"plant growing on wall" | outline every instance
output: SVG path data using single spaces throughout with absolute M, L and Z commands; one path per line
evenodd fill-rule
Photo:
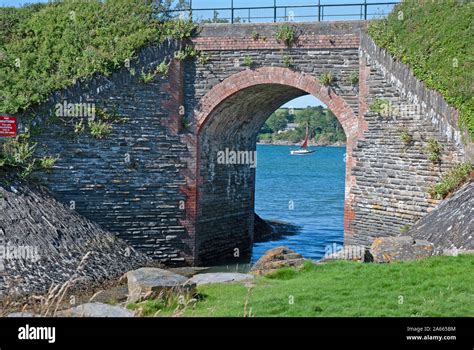
M 298 39 L 296 28 L 294 26 L 287 24 L 283 24 L 277 28 L 275 35 L 276 40 L 281 43 L 282 42 L 287 46 L 289 47 L 296 43 Z
M 245 56 L 244 59 L 244 66 L 251 68 L 253 68 L 255 64 L 255 63 L 252 57 L 250 56 Z
M 109 136 L 112 130 L 112 124 L 104 121 L 98 120 L 89 120 L 88 125 L 90 132 L 91 136 L 97 139 L 101 139 L 105 138 Z
M 155 73 L 158 75 L 163 76 L 167 76 L 169 71 L 169 64 L 166 63 L 166 60 L 163 60 L 156 68 Z
M 406 147 L 410 146 L 411 145 L 413 141 L 413 137 L 412 136 L 409 132 L 407 128 L 403 128 L 399 130 L 400 134 L 400 138 Z
M 443 199 L 460 187 L 469 177 L 474 168 L 473 164 L 469 162 L 465 162 L 456 166 L 451 169 L 442 177 L 441 181 L 431 187 L 429 193 L 432 198 L 439 199 Z
M 359 73 L 357 72 L 352 72 L 349 77 L 350 82 L 352 86 L 357 86 L 359 82 Z
M 251 36 L 254 41 L 258 41 L 260 37 L 260 34 L 258 32 L 254 31 L 253 31 L 251 35 Z
M 149 84 L 153 81 L 155 77 L 154 73 L 150 72 L 148 73 L 144 73 L 146 72 L 142 71 L 139 77 L 139 81 L 144 84 Z
M 210 55 L 206 54 L 206 53 L 201 51 L 198 57 L 198 63 L 204 65 L 208 63 L 210 59 Z
M 335 78 L 332 72 L 326 72 L 322 74 L 321 75 L 319 78 L 320 83 L 323 85 L 327 87 L 329 87 L 335 82 Z
M 285 67 L 289 68 L 293 66 L 293 59 L 288 55 L 284 55 L 282 61 L 283 59 L 283 65 L 284 63 Z
M 369 111 L 376 113 L 382 116 L 383 117 L 390 117 L 393 113 L 393 108 L 391 103 L 389 100 L 381 99 L 377 99 L 369 105 Z
M 439 164 L 441 161 L 441 153 L 443 148 L 442 145 L 436 140 L 431 138 L 427 140 L 427 144 L 425 148 L 425 150 L 428 156 L 428 158 L 431 162 L 435 164 Z

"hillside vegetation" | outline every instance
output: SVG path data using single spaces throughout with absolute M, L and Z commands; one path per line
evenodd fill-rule
M 113 0 L 101 1 L 97 0 L 79 1 L 68 0 L 40 5 L 33 5 L 20 8 L 0 8 L 0 102 L 0 112 L 12 114 L 25 109 L 32 105 L 43 101 L 55 90 L 71 85 L 77 80 L 89 77 L 95 73 L 110 74 L 113 70 L 124 66 L 126 60 L 133 58 L 140 48 L 150 43 L 163 41 L 166 37 L 184 38 L 188 35 L 190 27 L 187 22 L 183 25 L 173 26 L 163 22 L 159 17 L 160 9 L 154 8 L 147 1 L 135 0 Z
M 436 90 L 442 94 L 448 103 L 460 111 L 460 126 L 464 129 L 468 129 L 473 139 L 474 137 L 474 1 L 453 0 L 424 1 L 416 0 L 408 0 L 398 4 L 386 19 L 372 22 L 369 28 L 369 33 L 378 46 L 386 49 L 399 60 L 412 68 L 415 75 L 425 83 L 427 87 Z
M 281 108 L 274 112 L 267 120 L 259 133 L 259 141 L 267 140 L 272 141 L 288 141 L 296 143 L 304 140 L 307 124 L 309 127 L 309 134 L 310 140 L 321 143 L 327 144 L 346 141 L 344 130 L 336 117 L 330 110 L 317 105 L 316 107 L 308 107 L 300 109 L 295 109 Z M 290 130 L 282 132 L 289 123 L 295 123 L 299 126 L 294 130 Z

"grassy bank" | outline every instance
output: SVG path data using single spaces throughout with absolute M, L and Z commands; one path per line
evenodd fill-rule
M 474 141 L 474 100 L 473 91 L 474 71 L 473 67 L 474 47 L 473 25 L 474 9 L 474 3 L 470 1 L 443 0 L 437 1 L 424 1 L 406 0 L 396 6 L 393 12 L 385 19 L 374 21 L 370 24 L 369 33 L 378 46 L 386 49 L 399 60 L 412 68 L 415 76 L 424 82 L 428 88 L 436 90 L 441 93 L 448 103 L 460 111 L 460 124 L 463 129 L 468 129 Z
M 208 316 L 240 317 L 249 314 L 256 317 L 271 316 L 305 316 L 310 317 L 327 316 L 474 316 L 474 255 L 463 255 L 456 257 L 435 257 L 419 261 L 384 264 L 365 264 L 342 261 L 333 262 L 322 265 L 307 264 L 300 269 L 283 269 L 267 277 L 258 277 L 251 288 L 242 284 L 202 286 L 198 288 L 199 297 L 186 303 L 186 307 L 180 306 L 178 302 L 164 303 L 160 301 L 148 301 L 138 305 L 131 305 L 130 308 L 143 307 L 145 315 L 154 315 L 159 309 L 158 315 Z

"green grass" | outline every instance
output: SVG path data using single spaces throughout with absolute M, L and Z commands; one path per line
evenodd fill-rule
M 401 316 L 474 316 L 474 255 L 461 255 L 457 257 L 434 257 L 418 261 L 402 262 L 387 264 L 363 264 L 354 262 L 338 261 L 320 265 L 305 264 L 302 269 L 283 269 L 267 277 L 258 277 L 252 290 L 241 284 L 200 286 L 198 290 L 201 297 L 180 311 L 183 316 L 210 316 L 241 317 L 245 312 L 257 317 L 272 316 L 305 316 L 310 317 L 327 316 Z M 148 316 L 161 309 L 160 316 L 176 314 L 176 308 L 162 308 L 164 303 L 149 300 L 146 304 Z
M 447 0 L 433 1 L 421 1 L 407 0 L 396 6 L 390 15 L 386 19 L 370 22 L 369 33 L 379 47 L 385 48 L 400 61 L 410 66 L 417 77 L 425 83 L 428 88 L 436 90 L 441 93 L 448 103 L 460 111 L 460 126 L 469 131 L 474 141 L 474 96 L 473 92 L 474 70 L 474 38 L 473 34 L 474 3 L 470 1 Z

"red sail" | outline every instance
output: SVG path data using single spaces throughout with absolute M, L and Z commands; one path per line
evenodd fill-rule
M 309 137 L 308 130 L 308 126 L 307 124 L 306 133 L 305 140 L 301 147 L 301 148 L 306 149 L 308 146 L 308 135 Z

